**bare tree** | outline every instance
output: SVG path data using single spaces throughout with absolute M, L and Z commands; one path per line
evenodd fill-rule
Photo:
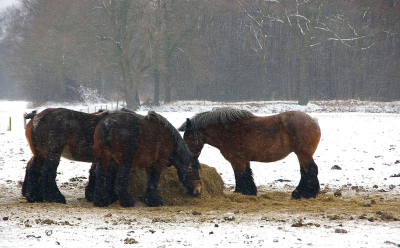
M 153 0 L 154 9 L 152 17 L 152 24 L 150 29 L 151 39 L 151 59 L 154 70 L 155 87 L 154 102 L 159 105 L 160 83 L 160 77 L 164 77 L 164 102 L 171 102 L 171 90 L 178 83 L 172 81 L 172 63 L 177 62 L 174 58 L 178 52 L 187 58 L 186 63 L 192 64 L 195 69 L 191 71 L 195 76 L 199 75 L 197 72 L 202 69 L 206 68 L 204 58 L 200 49 L 201 43 L 196 35 L 200 31 L 199 23 L 203 21 L 204 15 L 203 9 L 208 5 L 207 1 L 199 0 L 194 1 L 172 0 Z
M 298 84 L 298 99 L 300 105 L 306 105 L 309 100 L 309 95 L 312 88 L 310 74 L 310 57 L 312 48 L 331 41 L 338 42 L 348 47 L 353 47 L 359 44 L 360 40 L 366 40 L 370 35 L 360 35 L 357 27 L 351 21 L 355 15 L 359 14 L 354 3 L 347 1 L 336 1 L 332 2 L 327 0 L 304 0 L 254 1 L 238 0 L 242 7 L 243 12 L 251 22 L 250 32 L 252 33 L 252 48 L 264 59 L 267 53 L 264 40 L 269 39 L 268 34 L 271 25 L 276 24 L 280 24 L 287 28 L 298 43 L 300 59 L 300 64 Z M 370 45 L 367 41 L 365 47 Z
M 140 105 L 138 91 L 139 87 L 143 82 L 143 73 L 149 68 L 149 64 L 147 54 L 149 46 L 149 37 L 146 16 L 146 11 L 151 11 L 150 1 L 143 0 L 122 0 L 100 1 L 92 1 L 86 17 L 86 27 L 89 35 L 97 39 L 96 43 L 92 43 L 92 50 L 101 54 L 106 58 L 104 61 L 117 72 L 121 79 L 120 88 L 129 109 L 137 109 Z

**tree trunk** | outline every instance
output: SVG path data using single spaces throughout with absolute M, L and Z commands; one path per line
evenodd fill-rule
M 307 43 L 308 42 L 301 42 L 302 45 L 300 53 L 300 68 L 299 87 L 298 104 L 301 105 L 307 105 L 309 101 L 310 82 L 309 73 L 310 51 L 311 53 L 310 48 Z
M 161 105 L 160 104 L 160 73 L 158 69 L 159 68 L 156 68 L 154 74 L 155 85 L 154 86 L 154 104 L 157 106 Z
M 130 84 L 125 84 L 125 89 L 124 96 L 126 103 L 126 108 L 135 111 L 140 107 L 140 103 L 138 93 L 138 87 L 133 86 L 133 82 L 128 83 Z
M 359 45 L 356 56 L 355 60 L 357 61 L 356 66 L 356 70 L 355 74 L 356 78 L 354 94 L 353 98 L 357 99 L 362 99 L 362 92 L 365 80 L 365 75 L 364 77 L 365 72 L 364 67 L 365 66 L 364 51 L 362 51 L 362 47 L 364 46 L 363 41 L 363 40 L 358 41 Z
M 136 111 L 138 108 L 139 110 L 140 104 L 138 100 L 138 94 L 136 91 L 136 94 L 132 96 L 127 96 L 126 94 L 125 98 L 126 104 L 126 108 L 131 110 Z
M 171 75 L 170 60 L 170 56 L 167 56 L 166 67 L 165 81 L 164 94 L 165 94 L 164 98 L 164 102 L 167 103 L 171 102 Z

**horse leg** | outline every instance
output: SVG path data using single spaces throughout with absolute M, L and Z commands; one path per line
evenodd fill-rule
M 292 193 L 292 198 L 294 199 L 305 198 L 307 199 L 313 197 L 317 197 L 315 196 L 319 193 L 320 187 L 318 177 L 318 167 L 312 158 L 311 161 L 307 163 L 306 167 L 301 165 L 300 170 L 301 174 L 301 178 L 299 184 L 296 188 Z
M 41 182 L 41 191 L 44 199 L 48 202 L 66 203 L 66 200 L 59 190 L 56 183 L 57 170 L 60 159 L 60 154 L 50 154 L 45 158 L 42 171 Z
M 110 204 L 111 204 L 118 200 L 118 196 L 116 192 L 115 191 L 115 187 L 114 187 L 119 165 L 117 164 L 115 160 L 111 158 L 108 167 L 107 171 L 106 184 L 106 190 L 110 199 Z M 95 163 L 92 163 L 91 169 L 90 169 L 89 173 L 89 177 L 88 184 L 85 189 L 85 197 L 89 202 L 93 202 L 95 188 L 96 180 L 96 174 L 95 170 L 96 168 Z
M 231 166 L 234 168 L 236 185 L 235 192 L 237 193 L 241 193 L 245 195 L 257 195 L 257 188 L 254 182 L 253 175 L 252 171 L 250 167 L 250 162 L 246 161 L 245 164 L 245 168 L 241 170 L 239 166 Z
M 144 199 L 145 204 L 150 207 L 154 207 L 163 206 L 163 202 L 162 199 L 159 194 L 158 189 L 158 185 L 160 177 L 161 172 L 161 168 L 155 165 L 157 164 L 153 163 L 150 167 L 151 168 L 146 168 L 148 182 L 145 194 Z
M 130 194 L 128 190 L 129 186 L 129 179 L 130 173 L 132 166 L 132 159 L 125 159 L 120 165 L 118 177 L 119 194 L 120 204 L 123 207 L 131 207 L 135 205 L 135 201 L 133 197 Z
M 106 166 L 104 166 L 103 159 L 97 158 L 95 160 L 95 187 L 93 201 L 94 206 L 100 207 L 104 207 L 110 205 L 109 199 L 106 190 L 106 185 L 105 187 L 106 179 L 105 181 L 106 175 L 106 173 L 105 173 L 107 165 L 108 161 L 106 162 Z
M 119 166 L 119 165 L 112 157 L 109 161 L 107 172 L 106 183 L 106 190 L 109 197 L 110 203 L 111 204 L 117 201 L 118 201 L 118 196 L 115 190 L 115 181 L 116 179 Z
M 28 177 L 29 168 L 32 164 L 34 160 L 34 157 L 32 157 L 28 162 L 27 164 L 25 177 L 23 183 L 21 192 L 24 197 L 26 196 L 27 187 L 27 183 Z
M 89 202 L 93 202 L 95 186 L 96 182 L 95 171 L 95 167 L 96 169 L 95 163 L 92 163 L 91 167 L 89 171 L 89 175 L 88 184 L 85 189 L 85 197 Z
M 43 198 L 40 189 L 40 181 L 42 165 L 34 155 L 27 164 L 25 178 L 23 184 L 22 191 L 22 195 L 26 198 L 28 202 L 42 202 Z

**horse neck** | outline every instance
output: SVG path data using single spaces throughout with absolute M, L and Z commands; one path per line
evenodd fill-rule
M 183 160 L 186 160 L 191 154 L 190 150 L 183 139 L 182 139 L 181 136 L 177 137 L 176 137 L 173 143 L 173 153 L 175 153 L 177 157 L 178 158 L 182 161 Z M 187 161 L 183 161 L 184 162 L 189 162 Z
M 226 132 L 225 127 L 224 129 L 223 125 L 214 125 L 206 128 L 201 131 L 200 130 L 201 138 L 205 144 L 208 144 L 214 147 L 219 148 L 220 145 L 223 141 L 223 137 L 226 137 L 226 135 L 224 135 Z
M 153 123 L 151 124 L 156 125 L 151 128 L 154 130 L 159 130 L 159 137 L 163 144 L 164 145 L 170 145 L 171 147 L 170 155 L 168 160 L 171 164 L 175 160 L 181 161 L 183 157 L 187 156 L 188 151 L 190 152 L 182 138 L 178 132 L 173 132 L 164 126 L 160 123 Z

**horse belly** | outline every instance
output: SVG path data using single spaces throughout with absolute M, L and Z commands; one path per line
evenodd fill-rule
M 249 159 L 250 161 L 265 162 L 273 162 L 281 160 L 288 156 L 292 151 L 289 150 L 273 151 L 266 150 L 266 151 L 255 154 L 254 155 L 251 159 Z
M 250 161 L 267 162 L 272 162 L 277 161 L 283 159 L 289 155 L 293 151 L 290 146 L 289 142 L 289 138 L 284 135 L 279 136 L 271 137 L 261 137 L 261 139 L 255 139 L 254 145 L 250 147 L 250 151 L 247 152 L 252 155 Z
M 94 157 L 92 149 L 90 150 L 84 148 L 82 149 L 72 149 L 68 146 L 65 146 L 63 150 L 61 155 L 62 157 L 73 161 L 86 162 L 92 162 L 94 161 Z

